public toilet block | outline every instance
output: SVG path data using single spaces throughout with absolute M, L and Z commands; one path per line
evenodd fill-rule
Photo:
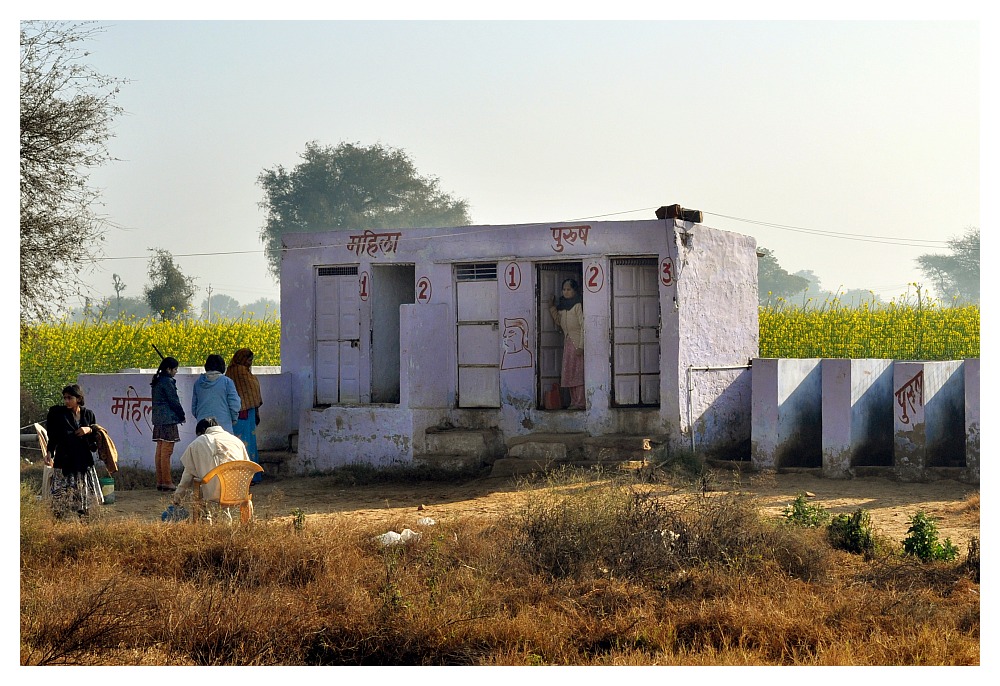
M 293 233 L 284 235 L 281 262 L 281 369 L 291 380 L 290 413 L 297 421 L 297 471 L 321 470 L 356 462 L 383 465 L 412 462 L 441 451 L 441 434 L 468 432 L 470 444 L 462 449 L 488 462 L 505 456 L 512 445 L 541 437 L 557 443 L 583 438 L 635 437 L 666 450 L 690 449 L 732 458 L 749 458 L 751 410 L 749 361 L 758 355 L 757 247 L 754 238 L 679 219 L 661 219 Z M 569 410 L 565 392 L 558 408 L 545 409 L 545 393 L 559 386 L 563 339 L 547 309 L 567 277 L 576 280 L 583 298 L 586 410 Z

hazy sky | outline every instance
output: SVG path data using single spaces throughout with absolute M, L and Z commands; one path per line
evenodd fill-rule
M 704 211 L 706 225 L 752 235 L 789 271 L 814 270 L 825 289 L 870 288 L 888 300 L 923 278 L 913 260 L 922 253 L 947 251 L 946 240 L 980 224 L 980 27 L 973 21 L 596 21 L 582 22 L 426 21 L 104 21 L 105 30 L 91 44 L 90 64 L 103 73 L 128 80 L 117 101 L 127 112 L 117 121 L 109 152 L 121 160 L 92 172 L 91 182 L 103 192 L 104 212 L 117 227 L 107 234 L 105 262 L 84 280 L 101 296 L 113 295 L 112 273 L 128 284 L 123 296 L 139 296 L 147 282 L 148 248 L 168 248 L 186 274 L 197 278 L 199 306 L 208 288 L 246 303 L 264 296 L 278 300 L 278 285 L 268 274 L 258 235 L 265 219 L 257 177 L 266 168 L 295 166 L 308 141 L 376 143 L 406 149 L 421 174 L 438 176 L 443 190 L 468 201 L 474 224 L 653 218 L 656 206 L 675 203 Z

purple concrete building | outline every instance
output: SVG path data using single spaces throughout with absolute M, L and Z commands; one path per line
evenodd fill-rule
M 281 272 L 281 371 L 291 377 L 290 411 L 297 429 L 297 471 L 322 470 L 353 462 L 383 465 L 412 462 L 446 453 L 465 453 L 488 462 L 503 458 L 513 444 L 537 439 L 564 444 L 574 438 L 596 439 L 633 438 L 665 450 L 694 448 L 701 453 L 748 459 L 751 417 L 749 360 L 758 354 L 757 256 L 754 238 L 678 219 L 644 220 L 285 234 Z M 565 394 L 558 409 L 546 409 L 545 392 L 559 387 L 563 337 L 551 320 L 547 306 L 567 277 L 578 282 L 583 300 L 586 410 L 569 410 Z

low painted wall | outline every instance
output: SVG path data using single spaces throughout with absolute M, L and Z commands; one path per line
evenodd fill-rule
M 756 469 L 771 470 L 787 467 L 821 467 L 825 476 L 848 479 L 859 466 L 890 467 L 895 477 L 909 482 L 927 479 L 934 470 L 977 484 L 980 478 L 979 437 L 979 360 L 920 362 L 900 362 L 885 360 L 821 360 L 759 359 L 753 361 L 752 392 L 752 463 Z M 821 454 L 818 461 L 813 457 L 818 448 Z
M 820 467 L 822 463 L 822 412 L 821 359 L 778 359 L 760 358 L 753 361 L 752 376 L 751 461 L 756 469 L 771 470 L 784 467 Z
M 151 413 L 152 409 L 150 383 L 155 370 L 140 370 L 136 369 L 112 374 L 79 374 L 79 383 L 84 393 L 87 407 L 94 411 L 97 423 L 107 429 L 118 450 L 120 464 L 154 470 Z M 288 448 L 290 437 L 295 428 L 290 406 L 291 386 L 289 375 L 281 373 L 280 367 L 255 367 L 253 371 L 260 382 L 263 405 L 260 412 L 261 422 L 257 429 L 258 450 L 284 450 Z M 179 398 L 189 419 L 179 427 L 180 441 L 174 452 L 175 465 L 181 453 L 195 437 L 195 422 L 190 410 L 193 386 L 199 375 L 205 371 L 201 368 L 181 367 L 175 377 Z
M 870 359 L 823 359 L 821 367 L 822 417 L 822 463 L 824 476 L 835 478 L 850 478 L 852 466 L 880 466 L 891 467 L 893 463 L 892 360 Z
M 928 467 L 965 467 L 965 383 L 961 361 L 939 362 L 899 362 L 894 365 L 894 398 L 895 402 L 894 435 L 896 469 L 903 480 L 918 480 Z
M 966 480 L 978 481 L 980 472 L 980 360 L 976 358 L 964 360 L 965 418 L 966 444 Z

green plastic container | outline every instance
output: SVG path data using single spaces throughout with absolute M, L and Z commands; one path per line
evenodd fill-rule
M 101 488 L 103 499 L 103 504 L 107 505 L 115 503 L 114 482 L 113 477 L 100 477 L 99 481 Z

